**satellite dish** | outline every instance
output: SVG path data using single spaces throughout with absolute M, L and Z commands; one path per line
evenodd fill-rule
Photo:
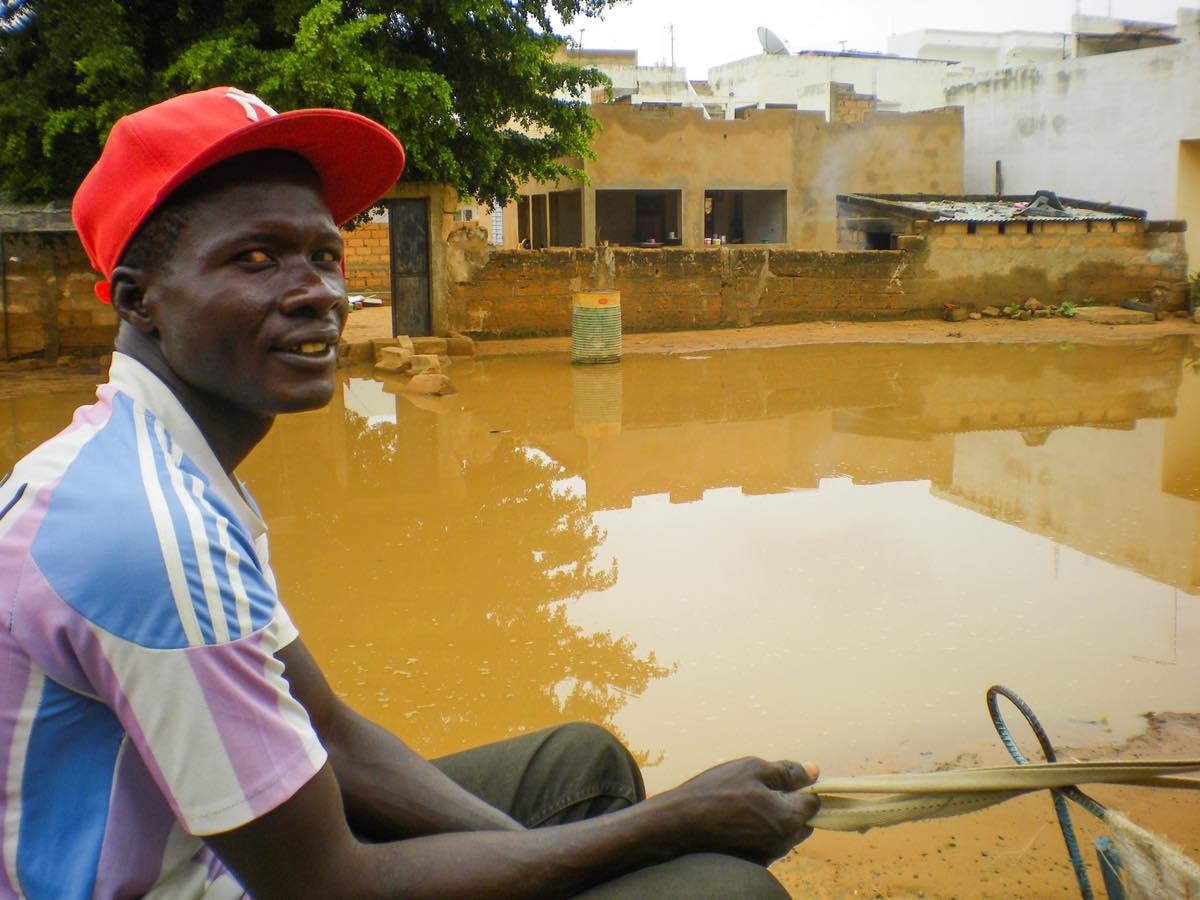
M 10 34 L 20 32 L 28 26 L 34 17 L 34 11 L 29 0 L 0 0 L 0 30 Z
M 784 42 L 773 31 L 761 25 L 757 30 L 758 38 L 764 53 L 771 55 L 789 55 L 789 51 Z

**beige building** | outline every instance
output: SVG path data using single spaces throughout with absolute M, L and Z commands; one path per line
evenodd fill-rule
M 715 239 L 732 244 L 764 244 L 810 249 L 834 249 L 837 242 L 837 194 L 857 191 L 959 193 L 962 185 L 962 121 L 959 109 L 940 109 L 914 113 L 876 112 L 872 99 L 837 85 L 831 122 L 823 112 L 771 109 L 749 111 L 743 118 L 729 120 L 706 118 L 704 109 L 619 103 L 592 107 L 600 126 L 593 147 L 596 159 L 578 162 L 591 183 L 530 184 L 522 188 L 519 201 L 503 210 L 503 223 L 495 225 L 494 243 L 510 247 L 671 246 L 697 247 Z M 491 211 L 481 210 L 472 217 L 489 216 Z

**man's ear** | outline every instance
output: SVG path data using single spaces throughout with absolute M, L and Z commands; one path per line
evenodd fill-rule
M 156 328 L 152 315 L 145 302 L 148 279 L 148 273 L 143 269 L 127 266 L 117 266 L 110 276 L 110 296 L 112 305 L 119 318 L 140 332 L 149 334 Z

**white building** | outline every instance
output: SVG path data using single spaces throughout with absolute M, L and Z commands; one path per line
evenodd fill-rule
M 891 37 L 888 41 L 888 52 L 900 56 L 939 60 L 954 63 L 966 70 L 989 70 L 1034 63 L 1056 61 L 1072 56 L 1072 36 L 1065 33 L 1050 33 L 1018 30 L 998 33 L 936 29 L 925 29 Z
M 1180 10 L 1177 25 L 1162 25 L 1083 17 L 1073 20 L 1072 58 L 951 76 L 946 87 L 946 104 L 964 107 L 964 187 L 967 193 L 990 193 L 997 189 L 997 163 L 1004 193 L 1029 193 L 1044 188 L 1069 196 L 1082 196 L 1145 209 L 1151 218 L 1189 220 L 1188 246 L 1193 268 L 1200 268 L 1200 10 Z
M 769 107 L 786 106 L 809 110 L 826 109 L 829 83 L 852 84 L 856 93 L 877 96 L 879 109 L 905 112 L 939 108 L 945 105 L 943 88 L 949 64 L 941 60 L 906 58 L 891 55 L 856 52 L 803 51 L 795 54 L 762 54 L 710 68 L 707 81 L 713 96 L 737 108 L 748 106 Z

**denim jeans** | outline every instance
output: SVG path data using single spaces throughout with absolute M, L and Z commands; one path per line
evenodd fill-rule
M 622 744 L 602 728 L 581 722 L 543 730 L 433 760 L 434 764 L 465 789 L 503 811 L 527 827 L 532 828 L 575 822 L 622 809 L 644 800 L 645 794 L 639 767 Z M 626 900 L 630 898 L 683 898 L 703 900 L 722 898 L 785 898 L 789 896 L 764 867 L 733 857 L 707 853 L 683 856 L 669 862 L 643 868 L 587 890 L 577 896 L 595 900 Z

